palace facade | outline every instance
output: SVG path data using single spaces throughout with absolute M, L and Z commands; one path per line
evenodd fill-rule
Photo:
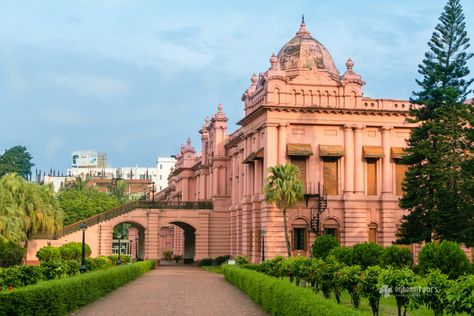
M 211 119 L 206 119 L 200 131 L 202 153 L 197 153 L 188 138 L 187 144 L 181 146 L 174 171 L 170 175 L 168 188 L 157 195 L 161 200 L 176 201 L 212 201 L 214 209 L 209 219 L 209 233 L 215 254 L 245 255 L 253 262 L 260 262 L 262 254 L 262 238 L 265 243 L 266 258 L 286 254 L 282 212 L 273 205 L 266 202 L 262 189 L 270 166 L 291 162 L 299 168 L 301 179 L 305 185 L 305 199 L 287 213 L 293 254 L 310 255 L 311 245 L 318 234 L 335 235 L 343 246 L 370 241 L 386 246 L 393 242 L 401 217 L 406 213 L 397 205 L 402 193 L 402 181 L 407 167 L 401 160 L 412 125 L 406 121 L 411 104 L 406 100 L 380 99 L 363 97 L 364 80 L 354 69 L 354 63 L 349 57 L 344 73 L 340 73 L 327 49 L 310 34 L 303 20 L 296 35 L 282 47 L 278 54 L 270 57 L 269 70 L 251 77 L 251 83 L 242 96 L 245 115 L 238 123 L 239 128 L 229 134 L 226 115 L 221 104 Z M 182 238 L 176 238 L 175 249 L 181 248 Z

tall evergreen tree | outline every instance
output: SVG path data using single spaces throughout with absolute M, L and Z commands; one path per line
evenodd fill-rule
M 21 176 L 26 179 L 31 173 L 31 169 L 34 165 L 31 161 L 33 156 L 28 152 L 26 147 L 22 146 L 15 146 L 4 151 L 4 155 L 0 155 L 0 177 L 6 174 L 15 173 Z
M 470 46 L 465 27 L 464 16 L 460 0 L 449 0 L 446 5 L 428 45 L 430 49 L 419 67 L 419 72 L 424 78 L 416 81 L 421 89 L 413 94 L 411 102 L 417 105 L 411 111 L 411 122 L 420 124 L 413 129 L 409 139 L 405 162 L 411 165 L 406 175 L 404 186 L 405 193 L 400 202 L 401 207 L 411 212 L 403 218 L 398 242 L 407 243 L 430 241 L 433 237 L 437 239 L 446 239 L 464 243 L 468 245 L 474 245 L 474 175 L 472 158 L 473 148 L 473 105 L 465 103 L 473 79 L 465 79 L 470 73 L 466 63 L 473 55 L 467 52 Z

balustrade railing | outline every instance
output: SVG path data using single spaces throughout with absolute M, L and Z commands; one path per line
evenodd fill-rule
M 210 201 L 165 201 L 167 202 L 159 201 L 150 201 L 138 200 L 130 202 L 118 207 L 77 222 L 64 227 L 59 235 L 52 237 L 61 237 L 80 230 L 81 223 L 86 223 L 88 227 L 107 220 L 108 220 L 127 213 L 137 209 L 151 209 L 149 210 L 158 209 L 190 209 L 194 210 L 205 209 L 213 209 L 213 203 Z M 33 237 L 33 239 L 48 239 L 53 236 L 46 234 L 38 234 Z

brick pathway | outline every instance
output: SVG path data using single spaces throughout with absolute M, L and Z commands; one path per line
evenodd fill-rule
M 73 314 L 78 316 L 89 315 L 132 315 L 136 316 L 147 315 L 204 315 L 208 316 L 213 315 L 252 316 L 267 315 L 260 306 L 247 297 L 244 293 L 224 280 L 223 276 L 209 272 L 194 266 L 159 266 L 154 270 L 149 272 L 142 277 L 120 288 L 103 298 L 87 306 Z

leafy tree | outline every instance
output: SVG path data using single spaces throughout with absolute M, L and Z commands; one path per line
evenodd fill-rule
M 357 243 L 352 248 L 352 264 L 356 265 L 360 265 L 364 269 L 370 266 L 379 265 L 381 256 L 384 249 L 379 245 L 375 243 Z
M 416 285 L 418 290 L 413 293 L 412 298 L 416 305 L 420 304 L 424 305 L 433 311 L 435 316 L 443 316 L 444 312 L 448 305 L 447 296 L 447 292 L 453 285 L 453 281 L 449 280 L 447 275 L 442 273 L 437 269 L 429 270 L 429 273 L 419 279 Z
M 339 243 L 335 237 L 330 235 L 325 235 L 317 237 L 313 244 L 312 249 L 312 256 L 316 258 L 318 258 L 325 259 L 333 248 L 339 247 Z
M 410 288 L 414 285 L 415 281 L 415 275 L 413 271 L 407 267 L 401 268 L 394 268 L 391 266 L 381 272 L 379 276 L 379 287 L 384 295 L 387 296 L 391 294 L 395 295 L 397 306 L 398 316 L 402 316 L 402 308 L 403 310 L 403 315 L 406 315 L 407 308 L 410 298 Z
M 465 104 L 466 97 L 470 92 L 469 87 L 474 79 L 464 79 L 470 74 L 466 63 L 473 55 L 465 51 L 469 48 L 469 39 L 465 30 L 464 15 L 459 0 L 449 0 L 446 5 L 429 43 L 430 48 L 419 68 L 419 72 L 424 78 L 416 81 L 421 89 L 413 94 L 411 102 L 418 105 L 412 108 L 410 121 L 419 125 L 413 129 L 408 141 L 407 155 L 403 161 L 411 165 L 404 181 L 404 195 L 400 202 L 401 207 L 411 211 L 403 219 L 398 242 L 408 244 L 423 241 L 430 242 L 434 236 L 438 240 L 446 239 L 464 243 L 468 245 L 474 245 L 474 163 L 472 158 L 474 135 L 473 128 L 474 124 L 472 104 Z
M 26 241 L 36 234 L 41 233 L 48 233 L 52 235 L 60 230 L 62 226 L 63 216 L 63 212 L 56 200 L 49 186 L 43 186 L 29 182 L 14 173 L 1 177 L 0 181 L 0 240 L 17 242 L 22 241 Z
M 21 264 L 22 258 L 24 257 L 25 249 L 17 243 L 13 242 L 5 242 L 0 240 L 0 267 L 8 267 Z
M 358 308 L 360 304 L 361 286 L 361 278 L 362 270 L 359 265 L 354 265 L 352 266 L 346 266 L 340 269 L 340 279 L 344 287 L 349 293 L 351 297 L 351 302 L 354 307 Z
M 78 189 L 72 188 L 60 192 L 58 196 L 59 204 L 64 211 L 64 225 L 68 225 L 73 223 L 119 206 L 121 204 L 116 197 L 103 192 L 99 192 L 93 188 Z
M 422 274 L 427 273 L 432 269 L 438 269 L 445 274 L 451 279 L 455 279 L 469 270 L 469 261 L 466 255 L 456 242 L 443 241 L 439 244 L 433 243 L 426 244 L 419 253 L 418 264 L 419 269 Z
M 372 312 L 374 316 L 379 316 L 379 305 L 380 299 L 382 294 L 378 282 L 379 276 L 384 269 L 377 265 L 375 266 L 370 266 L 362 273 L 361 278 L 361 292 L 364 297 L 368 298 L 370 307 L 371 305 Z
M 387 266 L 391 265 L 395 267 L 402 267 L 406 266 L 411 267 L 413 264 L 412 252 L 408 249 L 400 246 L 393 245 L 384 248 L 382 252 L 381 259 L 381 266 Z
M 4 151 L 4 155 L 0 155 L 0 177 L 11 173 L 15 173 L 22 177 L 26 179 L 31 173 L 31 169 L 34 165 L 31 161 L 33 156 L 28 152 L 26 147 L 22 146 L 15 146 L 11 148 Z
M 110 187 L 110 191 L 113 196 L 114 196 L 122 203 L 126 202 L 129 198 L 128 196 L 128 192 L 127 192 L 129 187 L 126 181 L 113 179 L 111 184 Z
M 454 284 L 447 292 L 447 297 L 448 303 L 447 310 L 450 314 L 463 313 L 467 315 L 474 315 L 474 275 L 469 275 L 459 278 Z
M 285 237 L 287 248 L 288 257 L 291 257 L 291 249 L 288 234 L 287 213 L 287 209 L 296 205 L 297 201 L 303 199 L 304 189 L 304 184 L 299 178 L 299 170 L 294 164 L 281 164 L 269 168 L 270 175 L 267 177 L 264 189 L 267 201 L 271 203 L 275 203 L 283 212 L 283 217 Z

